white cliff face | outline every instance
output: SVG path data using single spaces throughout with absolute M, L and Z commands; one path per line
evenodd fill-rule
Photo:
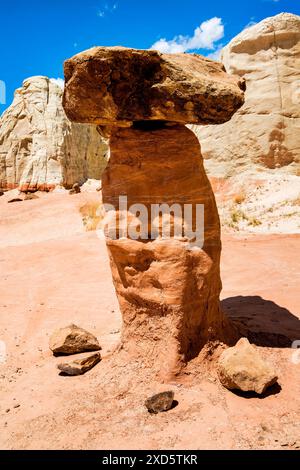
M 57 83 L 45 77 L 33 77 L 24 81 L 22 88 L 16 90 L 13 102 L 0 119 L 0 189 L 9 189 L 17 187 L 23 190 L 46 190 L 51 189 L 57 185 L 71 186 L 76 182 L 82 183 L 89 178 L 100 179 L 106 163 L 107 145 L 93 126 L 72 123 L 67 119 L 62 106 L 62 95 L 63 91 Z
M 299 172 L 300 162 L 300 16 L 284 13 L 273 17 L 269 18 L 243 31 L 227 45 L 223 51 L 222 60 L 227 72 L 238 75 L 245 78 L 247 87 L 244 106 L 237 112 L 229 122 L 218 126 L 193 126 L 192 128 L 199 138 L 208 171 L 212 175 L 222 177 L 234 175 L 241 170 L 256 166 L 267 169 L 281 168 L 288 172 Z

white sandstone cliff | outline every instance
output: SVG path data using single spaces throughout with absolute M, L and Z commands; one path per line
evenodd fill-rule
M 0 188 L 5 190 L 18 187 L 22 190 L 49 190 L 60 184 L 70 188 L 75 182 L 83 183 L 89 178 L 99 179 L 106 164 L 107 145 L 93 126 L 72 123 L 67 119 L 62 106 L 62 89 L 55 81 L 41 76 L 35 76 L 24 81 L 22 88 L 16 90 L 13 102 L 0 118 Z
M 238 75 L 245 78 L 247 87 L 244 106 L 237 112 L 229 122 L 219 126 L 193 126 L 192 128 L 199 138 L 208 171 L 212 175 L 220 177 L 229 177 L 255 166 L 262 169 L 274 169 L 281 168 L 287 173 L 298 173 L 300 164 L 300 16 L 283 13 L 274 17 L 268 18 L 257 24 L 244 30 L 223 49 L 222 60 L 227 72 Z

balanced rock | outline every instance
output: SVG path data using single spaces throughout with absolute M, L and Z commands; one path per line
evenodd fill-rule
M 167 391 L 155 395 L 149 398 L 145 401 L 145 405 L 149 412 L 152 413 L 156 414 L 160 412 L 164 412 L 169 410 L 172 408 L 174 400 L 174 392 L 172 391 Z
M 64 108 L 70 120 L 82 123 L 91 123 L 103 126 L 107 125 L 128 126 L 134 121 L 162 120 L 182 123 L 217 124 L 226 122 L 244 102 L 244 81 L 225 73 L 222 65 L 196 54 L 162 54 L 155 50 L 147 51 L 115 47 L 95 47 L 79 54 L 65 62 L 65 79 Z
M 64 374 L 72 376 L 81 375 L 85 373 L 91 369 L 101 361 L 101 356 L 99 352 L 95 354 L 91 355 L 81 358 L 58 364 L 57 368 Z
M 251 391 L 262 394 L 271 386 L 277 382 L 278 378 L 272 367 L 263 360 L 257 350 L 249 342 L 246 338 L 241 338 L 234 347 L 229 348 L 223 352 L 219 360 L 219 366 L 218 371 L 220 380 L 223 386 L 231 390 L 240 390 L 246 392 Z
M 96 351 L 101 349 L 98 341 L 96 337 L 84 329 L 72 324 L 66 327 L 56 330 L 51 336 L 49 342 L 49 346 L 52 351 L 55 355 L 63 354 L 70 355 L 72 354 L 90 351 Z
M 107 144 L 99 134 L 94 126 L 83 125 L 71 123 L 67 118 L 62 106 L 62 97 L 63 91 L 56 82 L 46 77 L 38 76 L 25 80 L 22 87 L 15 92 L 14 101 L 0 118 L 0 189 L 12 189 L 18 187 L 23 191 L 42 190 L 50 190 L 59 184 L 70 188 L 77 181 L 84 181 L 88 178 L 100 179 L 106 163 Z
M 300 16 L 283 13 L 276 16 L 268 18 L 244 30 L 223 49 L 221 59 L 227 71 L 246 80 L 245 103 L 229 122 L 218 126 L 192 126 L 193 130 L 200 139 L 206 167 L 211 175 L 225 177 L 239 173 L 243 169 L 247 170 L 257 166 L 270 169 L 283 168 L 292 173 L 299 169 L 300 161 Z
M 197 356 L 202 347 L 209 341 L 232 340 L 235 333 L 220 309 L 219 296 L 221 288 L 220 271 L 220 224 L 213 192 L 204 170 L 199 143 L 193 133 L 182 124 L 187 123 L 218 123 L 227 121 L 243 103 L 243 81 L 226 74 L 221 65 L 197 55 L 180 54 L 166 55 L 153 51 L 141 51 L 119 48 L 93 48 L 70 59 L 65 64 L 65 80 L 64 107 L 69 118 L 77 122 L 91 123 L 109 128 L 110 159 L 102 178 L 102 194 L 106 212 L 104 228 L 114 282 L 123 316 L 122 351 L 134 360 L 139 361 L 153 373 L 165 378 L 176 374 L 187 361 Z M 152 212 L 154 205 L 157 212 Z

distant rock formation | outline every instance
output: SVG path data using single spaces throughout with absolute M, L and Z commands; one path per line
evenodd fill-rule
M 37 76 L 24 80 L 22 88 L 16 90 L 12 105 L 7 109 L 0 119 L 0 190 L 6 190 L 18 187 L 22 190 L 51 190 L 57 185 L 71 186 L 77 182 L 82 183 L 89 178 L 99 179 L 106 164 L 107 145 L 94 126 L 72 123 L 67 119 L 62 106 L 62 98 L 63 90 L 55 81 L 45 77 Z
M 237 112 L 229 122 L 219 126 L 192 126 L 193 130 L 200 139 L 206 167 L 210 175 L 224 177 L 233 175 L 254 165 L 268 169 L 283 168 L 292 173 L 296 172 L 300 164 L 300 17 L 292 14 L 284 13 L 268 18 L 257 24 L 244 30 L 225 47 L 222 54 L 222 60 L 227 72 L 246 78 L 247 87 L 244 106 Z

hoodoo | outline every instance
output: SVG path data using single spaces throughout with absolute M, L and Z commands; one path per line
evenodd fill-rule
M 106 240 L 109 253 L 113 278 L 123 317 L 123 349 L 132 357 L 164 376 L 177 373 L 186 362 L 195 357 L 206 344 L 212 341 L 229 341 L 235 338 L 233 329 L 220 310 L 219 297 L 221 289 L 220 270 L 220 223 L 213 193 L 204 169 L 199 142 L 185 124 L 219 124 L 228 121 L 244 102 L 244 81 L 225 73 L 222 65 L 195 54 L 162 54 L 156 51 L 143 51 L 117 47 L 113 48 L 97 47 L 79 54 L 65 62 L 65 78 L 64 107 L 69 120 L 97 125 L 100 132 L 109 135 L 110 159 L 102 180 L 103 201 L 106 205 L 109 220 Z M 169 237 L 164 235 L 165 221 L 171 222 Z M 197 218 L 198 207 L 205 209 L 203 220 Z M 127 198 L 125 210 L 120 204 L 120 196 Z M 157 219 L 153 218 L 153 206 L 158 207 Z M 192 208 L 187 218 L 186 209 Z

